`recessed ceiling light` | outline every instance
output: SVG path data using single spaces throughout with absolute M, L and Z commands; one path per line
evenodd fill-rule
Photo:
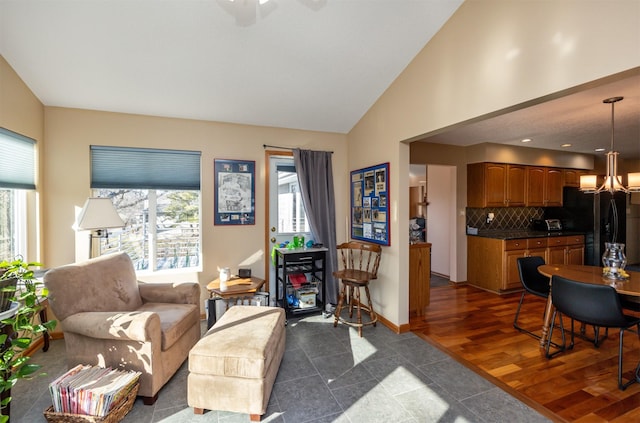
M 562 144 L 561 147 L 566 148 L 566 147 L 570 147 L 573 145 L 569 143 L 564 143 L 566 144 Z
M 607 150 L 604 148 L 596 148 L 595 151 L 598 152 L 602 152 Z
M 529 138 L 524 138 L 526 139 L 522 139 L 521 142 L 525 143 L 533 141 Z

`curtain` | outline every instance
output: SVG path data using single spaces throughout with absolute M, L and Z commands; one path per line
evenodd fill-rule
M 335 200 L 332 170 L 332 152 L 293 149 L 295 167 L 298 176 L 301 195 L 314 239 L 328 248 L 326 264 L 326 287 L 327 299 L 322 299 L 325 304 L 337 304 L 339 286 L 337 281 L 332 275 L 337 266 Z

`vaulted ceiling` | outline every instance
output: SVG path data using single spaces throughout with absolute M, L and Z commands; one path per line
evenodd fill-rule
M 347 133 L 461 4 L 463 0 L 270 0 L 263 4 L 258 0 L 115 0 L 111 1 L 21 0 L 0 2 L 0 52 L 35 94 L 45 105 L 333 132 Z

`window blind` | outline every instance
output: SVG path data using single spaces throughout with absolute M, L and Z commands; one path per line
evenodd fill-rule
M 12 189 L 35 189 L 35 147 L 36 141 L 32 139 L 1 127 L 0 129 L 0 187 Z
M 201 152 L 195 151 L 99 146 L 92 146 L 90 147 L 91 157 L 91 188 L 161 189 L 182 190 L 200 190 L 200 162 Z

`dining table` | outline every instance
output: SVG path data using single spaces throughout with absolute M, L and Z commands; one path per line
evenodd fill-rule
M 640 272 L 627 270 L 628 279 L 611 279 L 603 276 L 603 267 L 585 265 L 565 264 L 546 264 L 538 267 L 539 273 L 550 278 L 555 275 L 578 282 L 603 285 L 608 285 L 614 287 L 618 293 L 629 297 L 633 297 L 640 303 Z M 540 347 L 545 348 L 553 314 L 554 308 L 550 290 L 545 310 L 541 339 L 540 337 Z

